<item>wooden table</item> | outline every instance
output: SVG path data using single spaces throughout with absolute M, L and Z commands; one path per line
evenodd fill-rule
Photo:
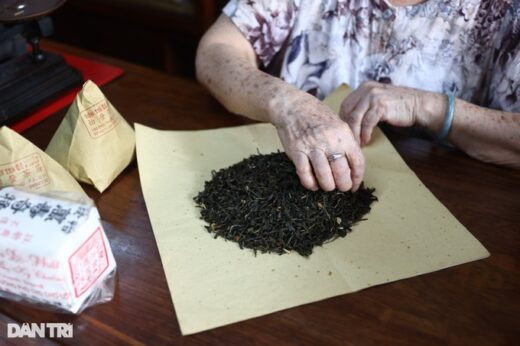
M 492 254 L 490 258 L 483 260 L 325 300 L 186 337 L 181 335 L 142 194 L 136 162 L 132 163 L 105 193 L 100 194 L 90 187 L 84 188 L 95 201 L 102 217 L 109 225 L 106 230 L 118 265 L 118 285 L 113 302 L 87 309 L 80 317 L 47 312 L 0 299 L 0 344 L 14 341 L 6 339 L 6 324 L 29 322 L 69 322 L 74 324 L 74 339 L 28 341 L 33 343 L 82 345 L 121 344 L 245 344 L 352 344 L 361 345 L 397 344 L 416 345 L 494 345 L 517 344 L 520 336 L 520 172 L 478 162 L 453 149 L 435 146 L 424 140 L 390 134 L 392 142 L 411 168 L 435 195 L 483 244 Z M 48 42 L 49 46 L 121 66 L 127 71 L 123 77 L 102 88 L 108 98 L 130 123 L 137 122 L 159 129 L 193 130 L 230 126 L 248 123 L 246 119 L 228 114 L 197 82 L 175 78 L 156 71 Z M 65 113 L 61 111 L 23 134 L 41 148 L 45 148 Z

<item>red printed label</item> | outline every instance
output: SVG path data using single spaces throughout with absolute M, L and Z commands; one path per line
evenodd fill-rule
M 109 106 L 107 100 L 103 98 L 103 100 L 92 106 L 84 110 L 80 114 L 80 116 L 87 129 L 89 133 L 92 138 L 96 138 L 100 137 L 109 132 L 117 126 L 119 122 L 120 118 L 116 118 L 111 115 L 109 111 Z
M 99 226 L 94 232 L 70 257 L 68 261 L 73 284 L 75 291 L 75 296 L 78 297 L 84 293 L 93 285 L 109 266 L 109 261 L 105 244 L 103 238 L 101 229 Z
M 0 186 L 21 186 L 36 191 L 50 184 L 50 179 L 47 171 L 39 154 L 40 153 L 34 153 L 23 158 L 13 162 L 5 163 L 0 164 Z

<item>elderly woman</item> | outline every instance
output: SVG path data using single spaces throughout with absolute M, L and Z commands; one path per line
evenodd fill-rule
M 369 143 L 373 129 L 381 121 L 397 126 L 419 125 L 429 130 L 439 140 L 447 140 L 475 158 L 497 164 L 520 167 L 520 1 L 515 0 L 266 0 L 231 0 L 223 10 L 223 14 L 201 39 L 196 62 L 198 79 L 231 111 L 257 120 L 270 122 L 275 126 L 287 154 L 294 164 L 302 185 L 309 189 L 342 190 L 357 189 L 363 178 L 365 161 L 359 146 Z M 343 101 L 339 117 L 319 101 L 344 82 L 357 89 Z

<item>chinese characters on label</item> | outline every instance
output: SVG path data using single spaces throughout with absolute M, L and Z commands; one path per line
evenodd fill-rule
M 92 286 L 98 278 L 109 266 L 107 251 L 102 237 L 101 228 L 98 227 L 94 233 L 69 259 L 69 265 L 76 297 L 80 296 Z
M 87 128 L 89 133 L 92 138 L 97 138 L 107 133 L 117 126 L 119 122 L 119 118 L 117 119 L 112 116 L 109 111 L 109 106 L 107 100 L 103 98 L 103 100 L 92 106 L 86 109 L 80 113 L 80 117 Z
M 79 222 L 79 220 L 88 216 L 88 208 L 84 206 L 77 206 L 73 208 L 69 208 L 63 207 L 59 204 L 53 205 L 47 202 L 34 203 L 34 205 L 27 199 L 17 199 L 12 195 L 8 193 L 0 194 L 0 210 L 7 209 L 11 215 L 15 215 L 18 213 L 26 213 L 32 218 L 40 218 L 45 222 L 55 222 L 62 226 L 61 231 L 68 234 L 74 231 Z M 0 236 L 10 234 L 18 232 L 6 226 L 10 221 L 9 217 L 3 216 L 0 220 Z
M 50 184 L 50 179 L 39 153 L 34 153 L 23 158 L 13 162 L 4 163 L 0 162 L 0 187 L 5 186 L 20 186 L 37 191 Z

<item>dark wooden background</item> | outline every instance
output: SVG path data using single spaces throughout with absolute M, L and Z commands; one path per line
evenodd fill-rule
M 70 0 L 52 15 L 55 26 L 55 32 L 52 36 L 53 40 L 124 60 L 161 70 L 173 75 L 194 78 L 195 51 L 199 40 L 203 33 L 216 19 L 227 0 Z

